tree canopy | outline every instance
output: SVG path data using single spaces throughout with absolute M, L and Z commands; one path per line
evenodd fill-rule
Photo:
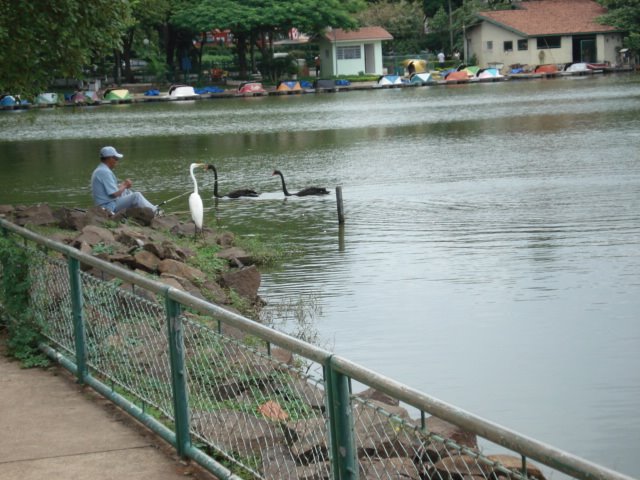
M 313 0 L 290 0 L 286 1 L 258 0 L 186 0 L 177 6 L 171 18 L 171 23 L 179 28 L 192 30 L 194 33 L 208 31 L 214 28 L 231 30 L 235 38 L 242 76 L 246 73 L 246 49 L 258 43 L 266 53 L 265 37 L 273 40 L 278 34 L 285 36 L 288 30 L 294 27 L 303 32 L 311 34 L 319 33 L 328 26 L 350 29 L 356 27 L 357 23 L 353 15 L 365 6 L 363 0 L 324 0 L 320 2 Z
M 419 53 L 424 47 L 424 15 L 421 2 L 408 0 L 382 0 L 374 4 L 370 4 L 367 9 L 357 14 L 357 18 L 363 26 L 383 26 L 394 38 L 392 46 L 385 43 L 384 48 L 392 48 L 397 53 Z
M 123 33 L 129 19 L 129 2 L 122 0 L 93 0 L 89 2 L 82 0 L 49 0 L 45 2 L 35 2 L 11 0 L 0 0 L 0 64 L 2 68 L 0 74 L 0 93 L 31 95 L 44 91 L 55 78 L 82 78 L 84 68 L 91 64 L 91 60 L 107 55 L 120 48 Z
M 598 0 L 602 5 L 608 9 L 608 13 L 601 17 L 602 23 L 617 27 L 628 32 L 628 36 L 625 39 L 625 46 L 632 49 L 637 53 L 640 52 L 640 0 Z

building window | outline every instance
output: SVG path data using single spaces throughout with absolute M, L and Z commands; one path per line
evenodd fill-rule
M 544 49 L 561 48 L 561 36 L 548 36 L 546 37 L 537 37 L 537 49 Z
M 528 39 L 520 39 L 522 40 L 518 40 L 517 45 L 519 51 L 524 51 L 528 50 Z
M 485 45 L 486 46 L 486 50 L 493 50 L 493 41 L 487 41 Z
M 358 44 L 358 46 L 349 46 L 337 47 L 337 59 L 341 60 L 360 59 L 361 57 L 361 48 Z
M 513 51 L 513 42 L 511 41 L 504 41 L 503 48 L 505 52 L 508 52 Z

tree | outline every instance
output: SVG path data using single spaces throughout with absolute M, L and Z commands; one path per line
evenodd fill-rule
M 599 19 L 604 24 L 614 26 L 627 32 L 624 42 L 625 46 L 631 49 L 636 53 L 640 52 L 640 0 L 599 0 L 599 3 L 608 9 L 608 12 Z
M 167 18 L 171 9 L 171 5 L 169 0 L 129 0 L 131 8 L 131 17 L 122 39 L 122 58 L 124 66 L 124 77 L 129 81 L 133 81 L 133 73 L 131 67 L 131 57 L 136 53 L 143 56 L 150 62 L 157 62 L 157 41 L 151 41 L 156 39 L 158 30 L 160 30 L 164 22 Z M 146 38 L 147 42 L 143 42 Z
M 346 28 L 355 28 L 357 23 L 353 15 L 364 7 L 362 0 L 324 0 L 320 2 L 313 0 L 296 0 L 282 1 L 262 0 L 190 0 L 177 7 L 171 21 L 174 26 L 190 30 L 194 33 L 208 31 L 214 28 L 229 29 L 233 34 L 235 39 L 241 76 L 247 76 L 247 49 L 257 45 L 263 52 L 263 57 L 270 57 L 270 44 L 278 34 L 284 35 L 293 27 L 310 34 L 319 33 L 328 26 Z
M 49 0 L 45 2 L 35 2 L 15 0 L 0 0 L 0 92 L 27 95 L 33 95 L 46 90 L 55 78 L 83 78 L 85 68 L 91 65 L 93 59 L 100 59 L 121 48 L 122 34 L 129 17 L 129 5 L 127 1 L 101 0 Z
M 418 2 L 407 0 L 382 0 L 377 3 L 371 4 L 363 11 L 355 16 L 363 26 L 382 26 L 394 36 L 393 47 L 396 54 L 404 54 L 417 53 L 424 48 L 424 34 L 422 5 Z

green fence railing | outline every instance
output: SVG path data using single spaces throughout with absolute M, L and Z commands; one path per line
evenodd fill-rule
M 222 479 L 256 478 L 278 480 L 304 478 L 333 479 L 494 479 L 501 478 L 521 480 L 532 477 L 542 480 L 558 472 L 578 479 L 632 480 L 626 476 L 524 436 L 428 396 L 330 352 L 281 333 L 171 287 L 86 254 L 0 219 L 1 234 L 29 253 L 30 307 L 47 341 L 40 347 L 79 379 L 127 411 L 175 447 L 180 456 L 189 457 Z

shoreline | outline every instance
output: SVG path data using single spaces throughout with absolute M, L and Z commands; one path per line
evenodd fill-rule
M 313 94 L 347 92 L 355 91 L 389 89 L 427 87 L 432 87 L 454 85 L 540 79 L 547 79 L 617 73 L 633 73 L 637 71 L 631 66 L 626 67 L 612 68 L 574 72 L 530 73 L 511 74 L 495 78 L 476 78 L 465 80 L 435 80 L 424 83 L 407 83 L 388 85 L 379 85 L 376 81 L 350 83 L 350 85 L 337 85 L 327 88 L 303 88 L 293 91 L 279 91 L 274 87 L 270 87 L 263 92 L 247 93 L 239 93 L 237 89 L 227 89 L 223 92 L 199 94 L 192 96 L 175 98 L 168 95 L 168 93 L 156 96 L 146 96 L 142 93 L 132 93 L 132 98 L 115 100 L 102 100 L 94 102 L 72 102 L 41 104 L 32 103 L 0 106 L 1 111 L 44 109 L 60 107 L 90 107 L 129 104 L 164 102 L 176 102 L 238 98 Z M 123 84 L 118 88 L 125 89 L 140 89 L 146 87 L 152 88 L 153 84 Z M 227 85 L 239 85 L 244 82 L 235 81 Z

